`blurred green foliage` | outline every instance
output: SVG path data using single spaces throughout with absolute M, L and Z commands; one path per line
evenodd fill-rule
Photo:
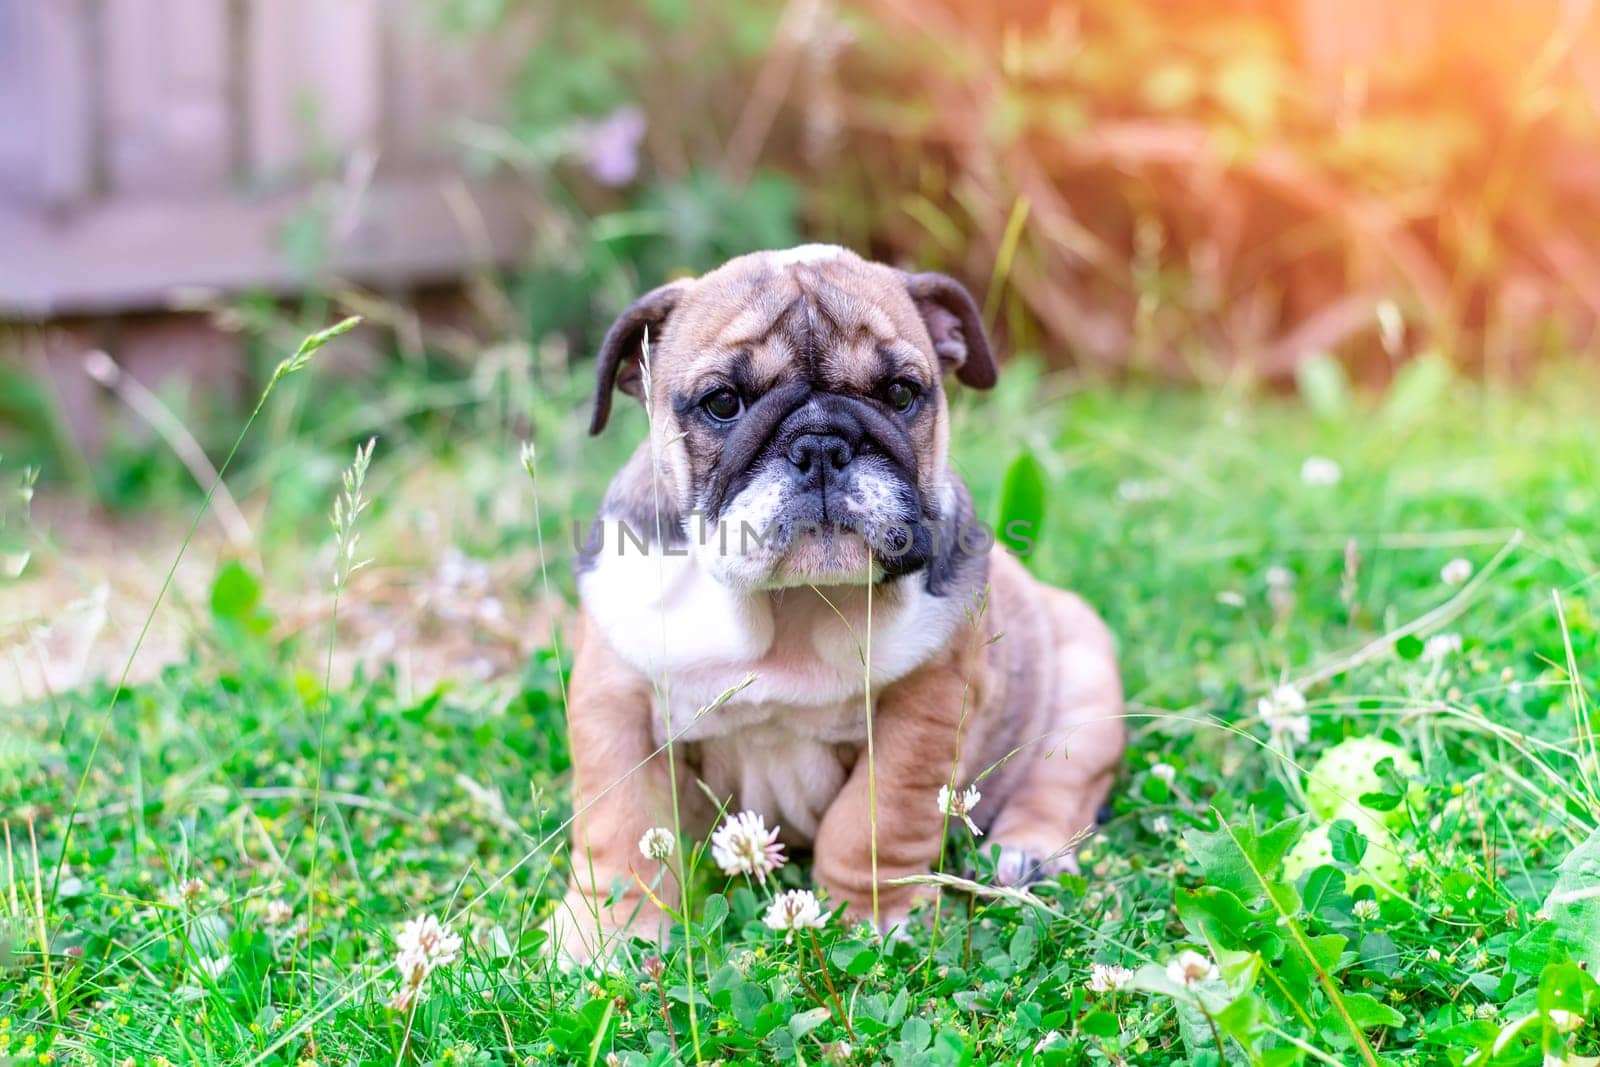
M 617 312 L 645 289 L 753 249 L 832 239 L 884 260 L 954 273 L 975 292 L 1002 349 L 1091 374 L 1222 383 L 1240 378 L 1312 392 L 1314 405 L 1349 406 L 1340 391 L 1391 383 L 1417 357 L 1509 378 L 1592 349 L 1600 299 L 1600 140 L 1596 98 L 1577 75 L 1600 56 L 1592 17 L 1556 0 L 1490 0 L 1467 11 L 1436 0 L 1352 11 L 1328 0 L 1002 2 L 984 5 L 828 0 L 558 4 L 543 0 L 429 0 L 442 33 L 529 41 L 497 125 L 454 130 L 469 166 L 516 169 L 533 186 L 534 238 L 522 264 L 492 279 L 467 344 L 405 336 L 410 308 L 395 309 L 380 364 L 323 383 L 311 404 L 297 395 L 244 459 L 297 475 L 276 486 L 288 527 L 324 496 L 337 470 L 317 458 L 383 430 L 444 447 L 470 416 L 475 432 L 525 436 L 534 393 L 560 393 Z M 73 474 L 115 505 L 193 489 L 193 480 L 151 435 L 117 425 L 90 464 L 60 429 L 48 387 L 0 366 L 0 449 L 55 476 Z M 259 385 L 291 340 L 344 308 L 369 312 L 316 265 L 327 246 L 328 211 L 315 209 L 289 227 L 284 241 L 317 285 L 293 310 L 264 295 L 235 302 L 225 314 L 249 340 L 251 380 Z M 207 451 L 226 441 L 238 397 L 221 404 L 190 391 L 175 398 Z
M 638 4 L 547 5 L 511 0 L 444 0 L 440 15 L 446 28 L 465 33 L 493 34 L 508 20 L 536 16 L 539 28 L 506 104 L 504 130 L 473 145 L 482 165 L 512 163 L 537 182 L 547 214 L 527 263 L 510 284 L 531 340 L 560 332 L 581 349 L 597 339 L 612 315 L 642 290 L 678 274 L 702 272 L 740 253 L 799 242 L 801 197 L 796 179 L 766 169 L 732 178 L 712 165 L 739 101 L 729 90 L 759 62 L 769 42 L 778 8 L 748 0 L 704 6 L 669 0 Z M 678 116 L 667 126 L 653 113 L 659 108 Z
M 446 22 L 482 34 L 522 16 L 539 27 L 508 108 L 509 156 L 555 175 L 553 202 L 571 209 L 571 230 L 537 254 L 530 287 L 600 294 L 603 305 L 671 273 L 699 271 L 740 250 L 783 243 L 798 229 L 884 257 L 952 271 L 978 290 L 1013 347 L 1038 347 L 1056 365 L 1208 380 L 1236 370 L 1288 382 L 1303 358 L 1331 353 L 1364 379 L 1386 380 L 1396 364 L 1422 351 L 1439 351 L 1458 364 L 1511 374 L 1590 342 L 1600 307 L 1600 198 L 1589 176 L 1600 163 L 1596 101 L 1576 73 L 1600 52 L 1588 13 L 1545 0 L 1495 0 L 1467 11 L 1433 0 L 1355 13 L 1327 0 L 1198 3 L 1024 2 L 989 4 L 858 2 L 551 5 L 533 0 L 447 0 Z M 644 118 L 628 181 L 594 182 L 596 128 L 636 109 Z M 545 306 L 529 316 L 536 328 L 553 324 Z

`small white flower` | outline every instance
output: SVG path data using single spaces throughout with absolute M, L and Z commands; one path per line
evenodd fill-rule
M 713 835 L 711 841 L 713 858 L 723 872 L 728 875 L 747 874 L 764 885 L 767 875 L 784 865 L 783 845 L 777 842 L 779 827 L 768 830 L 761 815 L 751 811 L 744 811 L 727 819 Z
M 1315 487 L 1326 487 L 1338 484 L 1342 476 L 1341 466 L 1334 460 L 1319 456 L 1311 456 L 1304 461 L 1301 468 L 1301 479 L 1304 485 Z
M 1285 684 L 1277 687 L 1267 696 L 1258 701 L 1258 715 L 1268 727 L 1272 740 L 1277 741 L 1287 738 L 1299 744 L 1308 743 L 1310 734 L 1310 719 L 1305 713 L 1307 702 L 1303 694 L 1293 685 Z
M 967 787 L 964 791 L 957 793 L 951 789 L 949 785 L 941 786 L 937 798 L 938 810 L 948 817 L 961 819 L 975 836 L 982 836 L 982 831 L 971 819 L 970 814 L 981 799 L 981 794 L 975 785 Z
M 1169 764 L 1163 762 L 1153 765 L 1150 769 L 1150 774 L 1155 777 L 1170 785 L 1174 782 L 1177 774 L 1176 768 Z
M 1172 486 L 1166 482 L 1135 479 L 1127 479 L 1119 482 L 1116 490 L 1119 500 L 1125 503 L 1135 503 L 1167 499 L 1172 495 Z
M 1265 573 L 1265 580 L 1270 589 L 1282 590 L 1291 587 L 1294 583 L 1295 577 L 1293 572 L 1281 565 L 1273 565 Z
M 1055 1030 L 1051 1030 L 1038 1040 L 1035 1045 L 1033 1050 L 1035 1055 L 1041 1054 L 1054 1043 L 1063 1039 L 1059 1031 Z
M 293 908 L 289 903 L 281 899 L 276 898 L 269 901 L 266 906 L 265 920 L 268 925 L 279 926 L 288 924 L 293 919 Z
M 163 894 L 164 901 L 174 907 L 181 907 L 193 910 L 204 904 L 208 895 L 208 889 L 204 882 L 197 878 L 190 878 L 182 882 L 172 885 Z
M 1169 979 L 1179 985 L 1190 986 L 1203 981 L 1215 980 L 1220 976 L 1216 965 L 1207 957 L 1193 950 L 1184 950 L 1177 958 L 1168 964 L 1166 972 Z
M 1403 861 L 1406 868 L 1411 871 L 1416 871 L 1422 869 L 1428 862 L 1426 855 L 1418 851 L 1407 853 Z
M 639 841 L 639 850 L 645 858 L 659 862 L 667 860 L 674 854 L 676 846 L 675 835 L 666 827 L 655 827 L 646 831 Z
M 1551 1023 L 1560 1034 L 1569 1034 L 1581 1027 L 1585 1021 L 1581 1014 L 1565 1009 L 1555 1008 L 1549 1010 L 1548 1015 Z
M 201 957 L 196 962 L 196 971 L 214 982 L 219 980 L 232 964 L 232 958 L 230 954 L 224 953 L 215 957 Z
M 394 965 L 400 979 L 400 986 L 389 1002 L 394 1011 L 405 1012 L 421 995 L 424 983 L 432 972 L 455 961 L 459 956 L 463 941 L 434 915 L 428 914 L 406 922 L 396 940 L 397 953 Z
M 1425 952 L 1425 957 L 1431 962 L 1439 962 L 1442 958 L 1442 954 L 1438 948 L 1434 947 L 1429 947 Z
M 396 942 L 400 955 L 414 954 L 426 961 L 429 971 L 450 964 L 458 958 L 463 943 L 461 938 L 450 931 L 448 927 L 431 913 L 418 918 L 410 920 L 404 924 Z
M 1124 967 L 1097 963 L 1092 965 L 1090 978 L 1087 984 L 1089 991 L 1097 993 L 1107 993 L 1124 989 L 1133 979 L 1133 970 Z
M 820 929 L 826 924 L 826 917 L 822 914 L 819 902 L 813 892 L 806 890 L 790 890 L 775 897 L 764 916 L 764 922 L 770 929 L 785 932 L 785 943 L 791 942 L 794 931 L 804 929 Z
M 1445 564 L 1440 573 L 1441 581 L 1446 585 L 1454 587 L 1462 585 L 1469 580 L 1474 571 L 1472 563 L 1464 558 L 1456 558 Z
M 1170 818 L 1166 815 L 1162 814 L 1155 817 L 1152 821 L 1151 828 L 1156 834 L 1164 836 L 1172 833 L 1172 824 Z
M 1480 1019 L 1491 1020 L 1497 1017 L 1498 1011 L 1496 1006 L 1487 1002 L 1483 1002 L 1476 1005 L 1473 1009 L 1473 1014 Z
M 1376 900 L 1365 898 L 1354 902 L 1353 911 L 1358 919 L 1368 922 L 1375 920 L 1380 917 L 1381 911 Z
M 1440 662 L 1452 655 L 1460 652 L 1462 648 L 1462 639 L 1460 635 L 1455 633 L 1441 633 L 1428 638 L 1424 645 L 1421 658 L 1426 662 Z

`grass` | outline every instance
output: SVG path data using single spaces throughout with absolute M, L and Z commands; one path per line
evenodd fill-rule
M 994 395 L 958 406 L 954 453 L 985 514 L 995 514 L 1007 462 L 1027 449 L 1042 469 L 1049 508 L 1031 567 L 1099 605 L 1120 636 L 1132 743 L 1107 823 L 1083 853 L 1084 874 L 1019 895 L 947 888 L 936 927 L 884 944 L 837 922 L 788 944 L 760 921 L 774 891 L 810 885 L 805 863 L 790 863 L 767 888 L 725 880 L 690 841 L 697 915 L 659 952 L 623 952 L 613 968 L 565 972 L 547 962 L 540 922 L 565 887 L 566 768 L 559 647 L 534 655 L 516 678 L 413 690 L 390 669 L 338 680 L 323 660 L 338 632 L 283 637 L 272 624 L 274 583 L 237 564 L 222 569 L 187 660 L 116 696 L 105 684 L 4 713 L 0 739 L 0 1063 L 771 1063 L 1533 1063 L 1600 1052 L 1591 1027 L 1562 1034 L 1563 1010 L 1589 1015 L 1595 984 L 1573 963 L 1595 951 L 1582 905 L 1540 917 L 1562 861 L 1595 830 L 1600 788 L 1592 721 L 1600 437 L 1587 410 L 1595 382 L 1578 374 L 1515 394 L 1476 389 L 1423 368 L 1376 402 L 1325 389 L 1296 398 L 1067 387 L 1018 364 Z M 486 556 L 541 539 L 555 558 L 644 423 L 636 411 L 593 447 L 581 439 L 577 384 L 538 401 L 539 524 L 513 442 L 489 432 L 434 461 L 434 481 L 491 499 L 461 543 Z M 1390 739 L 1417 760 L 1416 790 L 1390 776 L 1383 785 L 1396 830 L 1335 823 L 1332 862 L 1288 880 L 1281 859 L 1318 819 L 1306 816 L 1305 774 L 1324 750 L 1351 736 Z M 446 917 L 465 942 L 462 958 L 432 973 L 414 1010 L 393 1009 L 395 940 L 402 922 L 427 912 Z M 410 527 L 394 498 L 422 445 L 393 450 L 379 432 L 359 525 L 363 556 L 401 555 Z M 1284 683 L 1308 699 L 1309 740 L 1270 735 L 1258 701 Z M 1380 852 L 1404 861 L 1404 892 L 1380 896 L 1349 881 Z M 982 845 L 955 823 L 946 873 L 984 867 Z M 1175 984 L 1167 969 L 1187 949 L 1206 958 L 1193 985 Z M 1307 485 L 1302 463 L 1314 455 L 1337 461 L 1337 484 Z M 1132 972 L 1121 989 L 1092 988 L 1097 963 Z M 1467 584 L 1446 585 L 1440 571 L 1456 557 L 1473 564 Z M 558 600 L 571 590 L 558 558 L 548 573 Z M 506 596 L 544 596 L 540 572 Z M 321 467 L 337 471 L 351 456 L 322 448 Z

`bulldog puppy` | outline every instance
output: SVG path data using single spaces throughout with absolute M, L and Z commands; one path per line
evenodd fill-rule
M 551 922 L 554 944 L 571 958 L 589 958 L 618 930 L 658 937 L 663 919 L 640 885 L 657 884 L 658 865 L 639 854 L 640 836 L 657 824 L 705 833 L 720 806 L 759 811 L 790 847 L 814 850 L 814 880 L 829 900 L 887 929 L 904 922 L 918 892 L 893 880 L 930 871 L 947 821 L 936 800 L 942 785 L 982 788 L 973 818 L 999 852 L 998 878 L 1016 884 L 1074 868 L 1074 846 L 1092 829 L 1123 752 L 1122 695 L 1111 634 L 1079 597 L 1036 582 L 975 518 L 969 491 L 950 468 L 946 375 L 973 389 L 993 386 L 997 370 L 973 298 L 946 275 L 903 273 L 831 245 L 745 255 L 698 279 L 674 282 L 640 297 L 611 328 L 601 347 L 591 433 L 605 429 L 616 388 L 645 403 L 652 431 L 613 482 L 577 566 L 581 604 L 569 698 L 574 813 L 570 893 Z M 653 891 L 670 900 L 676 881 L 666 878 Z

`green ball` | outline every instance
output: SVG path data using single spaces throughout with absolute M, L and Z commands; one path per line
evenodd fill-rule
M 1375 738 L 1355 737 L 1346 740 L 1328 749 L 1311 769 L 1305 784 L 1305 794 L 1312 812 L 1322 819 L 1332 819 L 1340 809 L 1348 804 L 1357 804 L 1363 794 L 1384 792 L 1384 783 L 1375 768 L 1385 758 L 1392 759 L 1397 773 L 1406 777 L 1418 774 L 1421 766 L 1405 750 L 1396 745 Z M 1402 803 L 1387 811 L 1367 810 L 1387 827 L 1399 827 L 1407 820 L 1406 805 Z M 1420 804 L 1424 796 L 1421 785 L 1412 783 L 1407 791 L 1412 805 Z
M 1353 805 L 1336 813 L 1337 818 L 1352 821 L 1368 843 L 1357 871 L 1345 870 L 1347 891 L 1352 892 L 1363 886 L 1370 887 L 1376 896 L 1404 895 L 1408 880 L 1408 873 L 1402 860 L 1398 840 L 1373 816 L 1380 814 Z M 1315 826 L 1304 834 L 1284 858 L 1283 874 L 1288 881 L 1297 881 L 1305 872 L 1324 865 L 1340 866 L 1332 854 L 1332 822 Z
M 1370 885 L 1378 896 L 1403 893 L 1407 885 L 1409 873 L 1404 863 L 1402 845 L 1383 822 L 1382 817 L 1391 813 L 1377 812 L 1352 802 L 1340 808 L 1335 814 L 1335 821 L 1343 819 L 1352 822 L 1367 840 L 1359 871 L 1347 879 L 1347 888 L 1352 891 L 1360 885 Z
M 1329 824 L 1321 824 L 1311 828 L 1301 837 L 1285 856 L 1283 872 L 1287 881 L 1295 882 L 1307 871 L 1323 865 L 1336 865 L 1332 852 L 1330 828 Z

